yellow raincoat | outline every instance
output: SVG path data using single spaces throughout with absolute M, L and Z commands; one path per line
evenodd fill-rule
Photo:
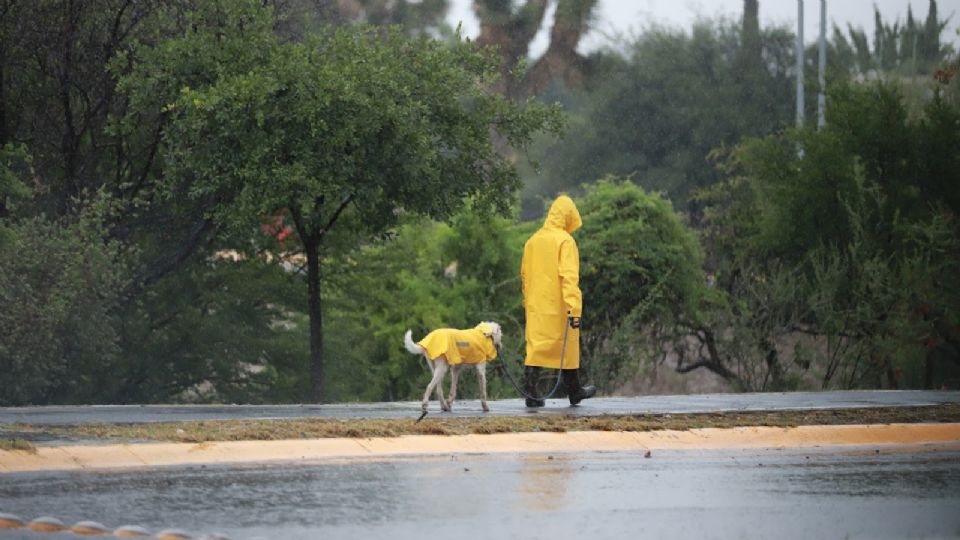
M 462 330 L 445 328 L 432 331 L 418 343 L 426 352 L 428 357 L 432 360 L 444 354 L 448 364 L 453 365 L 462 363 L 475 364 L 492 360 L 497 357 L 497 351 L 492 338 L 493 329 L 489 324 L 481 323 L 472 329 Z
M 528 239 L 524 247 L 521 269 L 521 281 L 526 317 L 526 365 L 559 369 L 564 332 L 567 327 L 566 351 L 563 357 L 563 369 L 579 369 L 579 329 L 568 328 L 568 316 L 580 317 L 582 313 L 582 294 L 579 287 L 579 255 L 576 243 L 571 234 L 583 224 L 573 200 L 566 196 L 560 196 L 553 203 L 542 227 Z

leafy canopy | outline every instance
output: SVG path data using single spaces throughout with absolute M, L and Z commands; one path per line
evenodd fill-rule
M 195 15 L 199 21 L 185 37 L 165 42 L 127 82 L 133 94 L 149 101 L 158 81 L 171 81 L 160 91 L 168 97 L 163 109 L 172 117 L 166 132 L 166 176 L 172 187 L 180 183 L 191 197 L 218 201 L 211 213 L 219 222 L 249 226 L 251 216 L 269 215 L 285 208 L 303 217 L 304 229 L 320 233 L 332 214 L 348 200 L 354 202 L 359 226 L 378 233 L 395 223 L 397 206 L 438 218 L 448 217 L 471 195 L 483 206 L 505 210 L 520 182 L 512 164 L 493 148 L 490 135 L 491 127 L 513 144 L 521 145 L 541 126 L 560 129 L 559 111 L 533 102 L 522 108 L 484 89 L 496 72 L 494 58 L 466 43 L 450 47 L 426 37 L 408 39 L 396 29 L 345 27 L 310 36 L 298 43 L 283 43 L 270 32 L 270 12 L 250 1 L 241 3 L 212 3 Z

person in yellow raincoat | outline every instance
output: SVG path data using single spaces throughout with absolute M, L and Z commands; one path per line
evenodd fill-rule
M 553 202 L 542 227 L 526 241 L 521 264 L 521 282 L 526 320 L 525 390 L 527 395 L 526 403 L 528 407 L 542 407 L 545 403 L 543 399 L 538 399 L 535 384 L 541 368 L 562 369 L 563 382 L 571 404 L 576 406 L 581 400 L 593 397 L 597 391 L 594 386 L 581 387 L 579 379 L 580 356 L 579 351 L 580 321 L 582 314 L 582 295 L 579 285 L 579 255 L 576 243 L 571 234 L 583 224 L 572 198 L 561 195 Z M 566 347 L 564 352 L 564 334 L 566 330 Z

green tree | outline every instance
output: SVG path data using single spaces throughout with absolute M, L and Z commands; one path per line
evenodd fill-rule
M 697 23 L 691 31 L 654 27 L 645 31 L 629 48 L 625 59 L 617 55 L 595 56 L 593 82 L 588 91 L 571 98 L 571 127 L 566 138 L 548 146 L 542 156 L 543 174 L 530 176 L 525 189 L 525 218 L 540 210 L 534 199 L 566 190 L 575 190 L 581 182 L 610 174 L 630 177 L 646 189 L 663 192 L 679 205 L 685 205 L 692 190 L 715 182 L 720 178 L 708 158 L 714 148 L 733 145 L 744 136 L 771 133 L 791 121 L 791 35 L 783 29 L 767 29 L 747 41 L 752 50 L 741 47 L 741 34 L 758 30 L 753 26 L 707 21 Z
M 9 143 L 0 148 L 0 220 L 4 219 L 9 217 L 13 208 L 19 200 L 27 198 L 30 194 L 30 190 L 22 180 L 22 172 L 28 168 L 31 160 L 26 151 L 25 146 L 20 145 L 16 146 Z M 0 221 L 0 226 L 4 223 Z
M 846 35 L 840 28 L 834 26 L 833 39 L 829 45 L 828 62 L 834 68 L 844 72 L 865 74 L 874 73 L 897 73 L 909 75 L 930 73 L 955 52 L 950 45 L 942 43 L 941 36 L 949 21 L 939 19 L 936 1 L 930 0 L 926 20 L 921 24 L 913 17 L 912 6 L 908 5 L 906 20 L 902 23 L 898 18 L 891 23 L 885 20 L 879 9 L 875 8 L 872 47 L 865 31 L 848 24 Z M 807 55 L 812 59 L 816 55 Z
M 612 385 L 637 372 L 644 365 L 634 359 L 638 356 L 662 361 L 664 348 L 683 339 L 697 323 L 699 306 L 706 293 L 702 268 L 702 253 L 694 233 L 684 225 L 668 200 L 656 194 L 651 194 L 627 181 L 608 178 L 586 186 L 586 194 L 578 203 L 584 224 L 578 238 L 581 261 L 581 285 L 585 300 L 584 323 L 584 343 L 591 379 L 604 386 Z
M 182 38 L 168 41 L 151 54 L 126 82 L 135 96 L 158 92 L 170 117 L 163 150 L 171 193 L 183 188 L 193 199 L 217 201 L 210 212 L 214 221 L 243 228 L 263 217 L 288 210 L 306 257 L 311 354 L 311 400 L 325 400 L 320 268 L 328 233 L 341 218 L 351 221 L 349 231 L 361 238 L 377 237 L 395 224 L 401 209 L 443 219 L 453 213 L 467 196 L 475 196 L 480 208 L 506 208 L 510 194 L 520 184 L 513 164 L 495 152 L 490 141 L 491 127 L 513 144 L 523 144 L 538 128 L 559 128 L 559 112 L 531 102 L 521 109 L 504 98 L 484 91 L 482 82 L 494 76 L 496 66 L 491 57 L 464 43 L 450 48 L 425 37 L 410 39 L 393 30 L 342 28 L 295 43 L 281 43 L 270 31 L 270 12 L 254 2 L 212 4 L 194 13 L 197 24 Z M 179 79 L 167 73 L 189 71 L 194 63 L 228 55 L 229 61 L 215 63 L 211 82 L 193 87 L 172 86 Z
M 960 295 L 947 277 L 957 271 L 956 227 L 957 199 L 951 187 L 957 183 L 959 153 L 953 145 L 958 142 L 957 108 L 936 94 L 918 119 L 908 115 L 905 101 L 896 85 L 881 82 L 864 85 L 837 83 L 829 90 L 827 128 L 819 130 L 792 130 L 783 135 L 745 141 L 732 152 L 726 168 L 729 180 L 704 194 L 708 209 L 704 234 L 710 268 L 715 269 L 726 308 L 712 314 L 714 336 L 750 335 L 745 359 L 763 378 L 789 386 L 798 384 L 851 387 L 933 385 L 933 350 L 955 350 Z M 737 343 L 718 344 L 717 361 L 707 368 L 730 371 Z
M 301 310 L 304 302 L 302 280 L 274 260 L 268 261 L 263 252 L 247 255 L 225 250 L 206 258 L 194 258 L 126 303 L 118 315 L 117 328 L 123 360 L 108 377 L 112 386 L 98 397 L 100 401 L 110 403 L 218 402 L 223 403 L 300 402 L 309 390 L 309 381 L 302 375 L 309 370 L 308 320 Z
M 104 213 L 107 209 L 102 200 L 72 221 L 29 218 L 0 224 L 8 240 L 0 243 L 0 368 L 7 382 L 0 389 L 0 405 L 89 403 L 95 401 L 117 382 L 112 373 L 122 361 L 117 330 L 116 310 L 128 273 L 122 247 L 116 242 L 104 241 Z
M 324 282 L 329 330 L 330 399 L 349 401 L 419 399 L 430 376 L 422 361 L 406 352 L 401 345 L 402 335 L 409 328 L 417 338 L 439 327 L 468 328 L 483 320 L 498 321 L 504 328 L 504 348 L 497 362 L 506 362 L 515 373 L 523 350 L 519 285 L 519 255 L 528 227 L 518 227 L 512 220 L 480 213 L 467 206 L 452 217 L 448 225 L 413 216 L 398 228 L 390 240 L 367 245 L 359 250 L 334 256 L 326 263 L 327 277 Z M 489 383 L 490 395 L 515 395 L 492 373 Z

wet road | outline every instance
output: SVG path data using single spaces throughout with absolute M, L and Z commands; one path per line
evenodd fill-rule
M 41 513 L 59 518 L 68 524 L 91 518 L 110 527 L 135 524 L 154 532 L 175 527 L 198 535 L 217 531 L 238 539 L 383 538 L 421 540 L 426 537 L 547 539 L 552 538 L 945 538 L 960 537 L 960 454 L 953 452 L 879 453 L 868 447 L 858 451 L 693 451 L 659 452 L 648 459 L 634 454 L 484 455 L 315 464 L 301 466 L 193 467 L 117 473 L 6 474 L 0 484 L 0 510 L 31 519 Z M 72 535 L 0 530 L 0 540 L 68 538 Z
M 621 415 L 655 413 L 685 413 L 731 411 L 783 410 L 937 405 L 945 403 L 960 403 L 960 391 L 832 391 L 817 392 L 682 395 L 597 398 L 585 402 L 579 407 L 569 407 L 566 399 L 550 399 L 546 408 L 537 410 L 537 414 L 592 415 Z M 149 422 L 195 420 L 323 417 L 334 418 L 403 418 L 419 415 L 420 405 L 414 401 L 387 403 L 310 405 L 231 405 L 171 406 L 167 405 L 127 406 L 61 406 L 0 408 L 0 423 L 57 424 Z M 461 416 L 483 416 L 478 400 L 466 399 L 456 403 L 454 413 L 440 413 L 436 400 L 430 403 L 431 414 Z M 490 401 L 491 415 L 515 415 L 528 413 L 521 399 Z

